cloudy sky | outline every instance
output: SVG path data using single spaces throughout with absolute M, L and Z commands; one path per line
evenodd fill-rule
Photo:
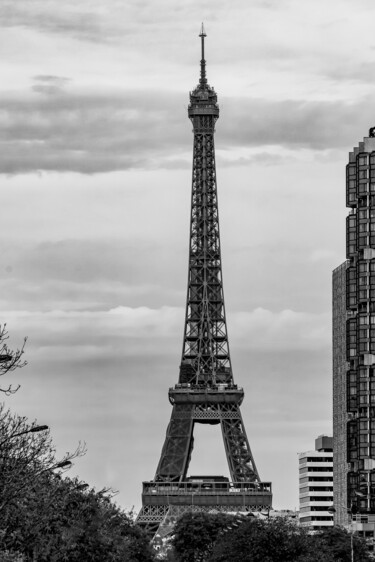
M 0 204 L 0 320 L 7 323 L 14 348 L 27 336 L 27 367 L 12 377 L 22 388 L 6 402 L 16 412 L 50 425 L 59 453 L 74 449 L 79 440 L 87 442 L 88 452 L 71 471 L 97 487 L 110 486 L 120 491 L 117 500 L 125 508 L 140 507 L 141 482 L 154 476 L 171 411 L 167 395 L 168 387 L 176 383 L 181 352 L 186 289 L 191 178 L 192 128 L 187 116 L 188 92 L 197 85 L 200 59 L 199 27 L 205 21 L 208 80 L 218 93 L 221 112 L 216 135 L 217 165 L 226 309 L 235 381 L 246 389 L 242 411 L 251 447 L 262 479 L 273 481 L 275 508 L 292 508 L 298 505 L 297 453 L 313 448 L 316 435 L 332 433 L 331 380 L 331 271 L 345 259 L 345 166 L 348 152 L 375 124 L 375 42 L 373 30 L 374 0 L 240 0 L 207 2 L 160 0 L 2 0 L 0 4 Z M 198 426 L 190 473 L 228 474 L 219 427 Z

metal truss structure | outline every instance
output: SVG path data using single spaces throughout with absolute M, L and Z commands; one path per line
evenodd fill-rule
M 143 511 L 142 521 L 144 528 L 149 535 L 157 536 L 163 539 L 169 536 L 173 531 L 174 526 L 179 517 L 187 513 L 196 513 L 203 512 L 208 513 L 249 514 L 255 511 L 260 512 L 260 506 L 255 504 L 248 504 L 240 507 L 237 505 L 227 505 L 213 504 L 207 506 L 195 505 L 181 506 L 169 505 L 159 506 L 155 508 L 150 506 L 146 506 Z M 261 509 L 268 511 L 270 506 L 266 503 Z
M 190 94 L 189 117 L 193 125 L 194 139 L 188 284 L 182 357 L 178 384 L 169 390 L 169 399 L 173 409 L 159 463 L 153 482 L 144 483 L 143 506 L 137 521 L 154 534 L 159 528 L 158 535 L 167 532 L 178 514 L 191 509 L 228 511 L 269 509 L 272 500 L 271 485 L 261 483 L 242 420 L 240 406 L 244 397 L 243 389 L 234 384 L 229 348 L 223 290 L 214 140 L 215 124 L 219 116 L 216 92 L 207 83 L 205 66 L 204 47 L 205 32 L 202 25 L 201 36 L 202 59 L 199 84 Z M 194 443 L 193 432 L 195 423 L 220 424 L 232 483 L 232 487 L 223 492 L 221 483 L 212 483 L 210 495 L 205 492 L 200 507 L 196 506 L 197 491 L 185 485 L 188 481 L 187 474 Z M 180 493 L 165 496 L 165 491 L 155 487 L 156 483 L 174 484 Z M 234 491 L 239 483 L 247 483 L 246 491 Z M 153 496 L 145 492 L 145 487 L 153 484 L 155 491 Z M 192 499 L 196 500 L 180 506 L 182 497 Z M 236 502 L 230 502 L 236 496 Z

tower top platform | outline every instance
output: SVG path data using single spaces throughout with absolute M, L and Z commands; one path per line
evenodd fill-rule
M 204 50 L 204 42 L 206 35 L 203 24 L 203 22 L 200 35 L 198 36 L 201 37 L 201 50 L 200 73 L 199 83 L 196 87 L 190 94 L 190 104 L 188 110 L 188 115 L 191 120 L 198 115 L 213 115 L 216 120 L 219 116 L 219 107 L 217 103 L 217 95 L 214 89 L 207 83 L 206 72 L 206 64 Z

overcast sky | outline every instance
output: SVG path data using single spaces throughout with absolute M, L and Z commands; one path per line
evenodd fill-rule
M 153 479 L 171 412 L 167 388 L 177 382 L 182 345 L 187 272 L 193 129 L 187 117 L 188 93 L 198 83 L 200 54 L 199 27 L 205 21 L 208 82 L 217 90 L 221 112 L 215 133 L 224 283 L 228 328 L 235 381 L 246 390 L 241 412 L 261 479 L 273 481 L 275 508 L 292 508 L 298 505 L 297 453 L 312 448 L 317 435 L 332 433 L 331 352 L 331 271 L 345 259 L 345 167 L 348 153 L 375 124 L 375 42 L 373 30 L 375 7 L 373 0 L 239 0 L 210 2 L 159 0 L 2 0 L 0 4 L 0 183 L 0 299 L 1 321 L 7 323 L 14 348 L 28 335 L 27 367 L 12 377 L 22 388 L 5 402 L 17 413 L 50 425 L 59 453 L 74 449 L 79 440 L 87 442 L 88 452 L 70 471 L 96 487 L 111 486 L 119 491 L 118 502 L 125 508 L 140 507 L 142 480 Z M 219 427 L 197 426 L 190 473 L 228 474 Z

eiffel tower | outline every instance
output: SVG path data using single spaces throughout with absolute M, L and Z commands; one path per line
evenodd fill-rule
M 153 481 L 143 483 L 142 507 L 136 522 L 143 526 L 152 538 L 162 538 L 170 533 L 177 518 L 187 511 L 246 512 L 269 510 L 272 502 L 271 482 L 261 482 L 246 434 L 240 410 L 244 395 L 243 389 L 234 384 L 229 348 L 223 291 L 214 142 L 215 124 L 219 116 L 216 91 L 207 84 L 204 48 L 206 34 L 202 23 L 200 74 L 199 84 L 190 94 L 188 115 L 193 125 L 194 138 L 188 283 L 183 346 L 178 384 L 169 389 L 169 400 L 173 408 L 158 466 Z M 222 476 L 202 477 L 187 477 L 194 442 L 193 431 L 195 423 L 208 424 L 220 424 L 231 480 Z

